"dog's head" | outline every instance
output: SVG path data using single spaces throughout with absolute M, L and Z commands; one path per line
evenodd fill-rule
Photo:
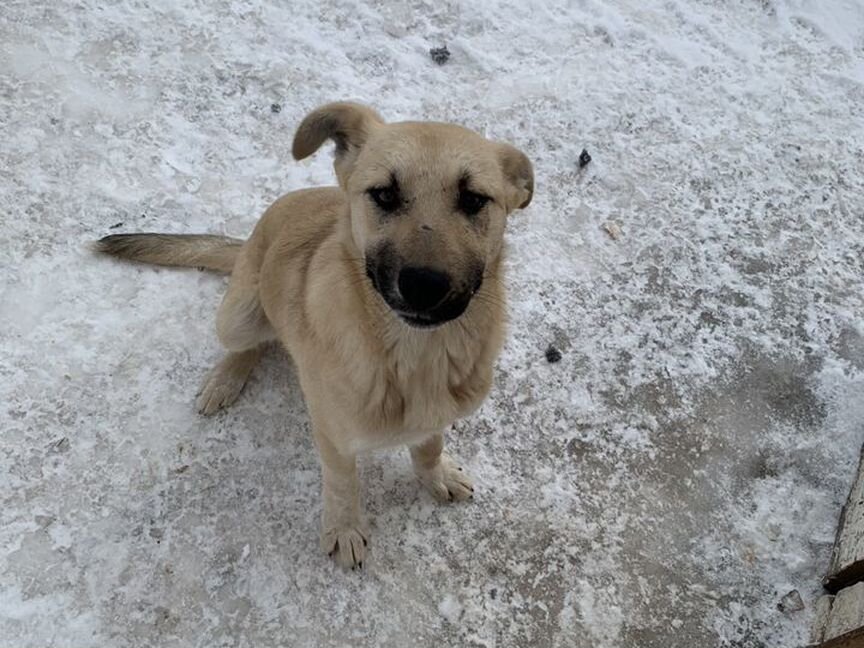
M 298 160 L 311 155 L 329 138 L 336 143 L 334 167 L 341 187 L 348 196 L 353 239 L 364 258 L 367 276 L 390 308 L 409 324 L 416 327 L 432 327 L 459 317 L 481 286 L 487 266 L 497 262 L 502 246 L 507 213 L 530 204 L 533 192 L 533 168 L 526 155 L 509 145 L 490 141 L 474 132 L 455 125 L 426 122 L 407 122 L 387 124 L 371 108 L 351 103 L 332 103 L 315 110 L 301 122 L 293 143 L 293 155 Z

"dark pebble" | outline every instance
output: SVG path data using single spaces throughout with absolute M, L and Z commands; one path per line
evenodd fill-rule
M 592 156 L 588 153 L 587 149 L 583 149 L 579 157 L 579 168 L 583 168 L 592 161 Z
M 118 222 L 113 225 L 109 226 L 109 229 L 116 229 L 123 226 L 124 223 L 122 222 Z
M 555 363 L 559 362 L 562 358 L 562 354 L 556 347 L 550 344 L 545 352 L 545 357 L 549 363 Z
M 444 46 L 430 49 L 429 53 L 433 61 L 439 65 L 445 64 L 450 58 L 451 54 L 445 44 Z
M 272 103 L 270 108 L 272 113 L 280 113 L 282 108 L 280 104 L 276 103 Z

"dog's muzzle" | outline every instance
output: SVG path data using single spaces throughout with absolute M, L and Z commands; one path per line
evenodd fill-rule
M 482 283 L 482 271 L 478 271 L 468 290 L 456 288 L 452 278 L 446 273 L 430 267 L 405 265 L 396 270 L 396 264 L 391 262 L 392 255 L 385 251 L 375 255 L 367 255 L 366 273 L 376 290 L 392 310 L 406 323 L 416 328 L 431 328 L 455 319 L 462 315 Z

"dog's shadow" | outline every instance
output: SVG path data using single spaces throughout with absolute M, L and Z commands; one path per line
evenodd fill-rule
M 279 572 L 284 566 L 286 579 L 291 571 L 290 561 L 328 563 L 327 556 L 317 550 L 321 508 L 321 475 L 310 423 L 293 360 L 278 344 L 269 346 L 237 402 L 211 417 L 198 416 L 194 429 L 189 431 L 189 446 L 199 450 L 182 460 L 191 466 L 173 478 L 187 482 L 184 492 L 194 493 L 189 514 L 214 544 L 207 551 L 207 561 L 222 562 L 225 556 L 242 555 L 244 545 L 257 546 Z M 410 457 L 404 448 L 394 448 L 361 456 L 358 461 L 366 516 L 374 537 L 388 529 L 398 531 L 436 519 L 440 506 L 422 488 L 411 470 Z M 189 531 L 179 518 L 175 534 L 186 535 Z M 222 566 L 226 579 L 230 570 Z
M 173 507 L 175 521 L 167 520 L 168 530 L 182 537 L 193 530 L 187 522 L 194 519 L 194 532 L 211 538 L 206 560 L 218 560 L 218 556 L 237 554 L 245 545 L 256 546 L 278 564 L 288 556 L 307 561 L 317 543 L 320 508 L 320 474 L 308 416 L 296 372 L 290 357 L 279 345 L 269 345 L 237 402 L 207 418 L 195 413 L 192 426 L 183 433 L 184 439 L 178 445 L 178 455 L 166 491 L 177 495 Z M 200 380 L 206 375 L 207 367 L 202 365 Z M 217 363 L 220 356 L 215 355 L 208 362 Z

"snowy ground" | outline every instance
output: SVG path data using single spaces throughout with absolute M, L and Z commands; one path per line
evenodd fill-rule
M 537 4 L 508 1 L 386 3 L 127 0 L 123 2 L 2 0 L 0 21 L 0 646 L 12 648 L 56 646 L 555 646 L 563 648 L 770 648 L 802 645 L 864 432 L 864 11 L 858 0 L 590 0 Z M 404 453 L 379 454 L 364 460 L 366 499 L 373 529 L 372 556 L 365 574 L 341 573 L 317 552 L 319 475 L 297 382 L 282 354 L 274 351 L 234 409 L 211 420 L 198 417 L 192 406 L 200 378 L 220 354 L 211 323 L 225 280 L 196 272 L 134 267 L 92 257 L 85 244 L 107 233 L 142 230 L 247 234 L 266 204 L 287 190 L 332 182 L 328 154 L 298 165 L 288 155 L 294 127 L 311 107 L 342 97 L 373 103 L 386 117 L 455 120 L 522 147 L 537 165 L 536 201 L 509 224 L 512 330 L 489 402 L 450 433 L 450 442 L 479 482 L 474 504 L 441 508 L 417 488 Z M 806 609 L 785 615 L 776 609 L 780 597 L 799 589 Z M 446 43 L 453 55 L 444 67 L 431 62 L 427 49 Z M 563 351 L 561 363 L 547 364 L 543 352 L 551 341 Z M 615 241 L 600 227 L 611 219 L 624 233 Z M 580 172 L 576 159 L 584 146 L 595 160 Z

